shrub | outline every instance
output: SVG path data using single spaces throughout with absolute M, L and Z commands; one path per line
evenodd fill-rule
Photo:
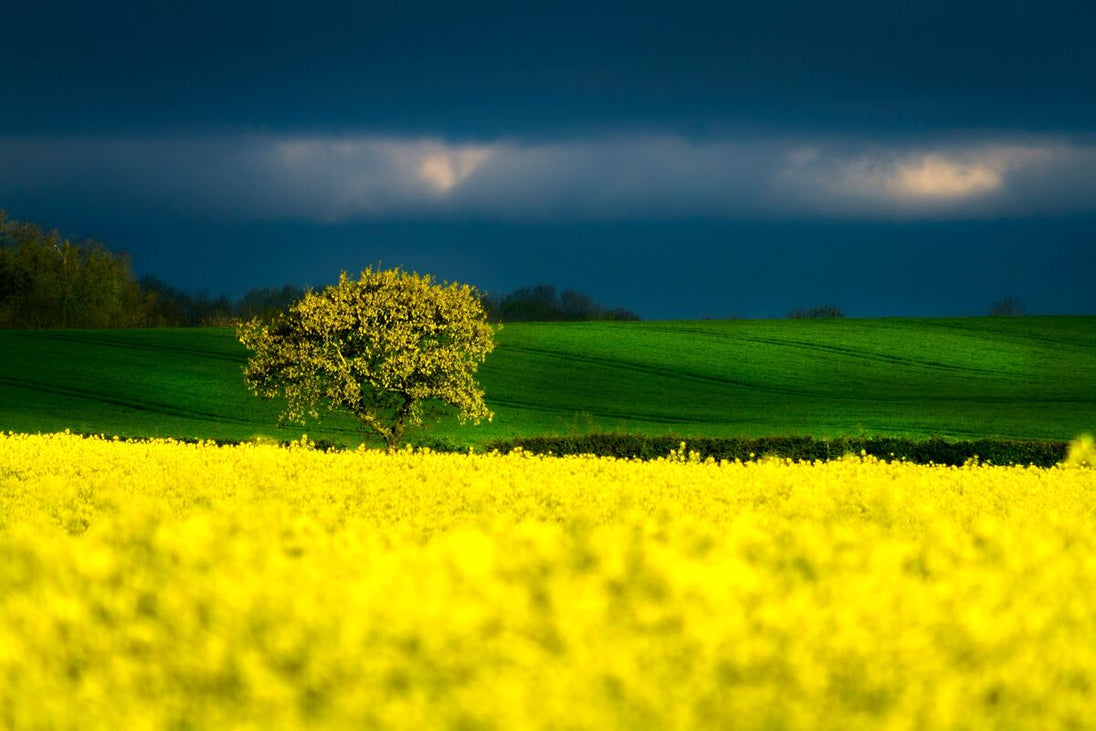
M 801 307 L 797 307 L 790 311 L 787 317 L 790 319 L 841 319 L 845 318 L 845 314 L 839 307 L 832 305 L 823 305 L 807 309 Z
M 1024 314 L 1024 308 L 1020 300 L 1014 297 L 1004 297 L 994 302 L 991 306 L 988 313 L 991 316 L 1000 317 L 1019 316 Z

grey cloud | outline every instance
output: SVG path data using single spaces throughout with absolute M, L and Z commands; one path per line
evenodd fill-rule
M 895 143 L 835 139 L 792 139 L 692 141 L 677 136 L 623 135 L 615 137 L 533 144 L 516 141 L 460 144 L 432 138 L 247 136 L 175 140 L 0 139 L 0 206 L 32 196 L 63 198 L 90 207 L 147 209 L 207 219 L 339 221 L 409 215 L 477 217 L 499 220 L 639 220 L 690 217 L 735 218 L 818 216 L 851 219 L 905 219 L 992 218 L 1057 214 L 1096 209 L 1096 144 L 1092 140 L 1034 136 Z
M 688 217 L 693 216 L 747 215 L 764 211 L 768 205 L 764 190 L 772 176 L 771 161 L 779 149 L 771 143 L 758 145 L 724 142 L 699 145 L 674 137 L 624 137 L 612 139 L 532 146 L 503 146 L 486 159 L 481 169 L 453 192 L 454 204 L 487 214 L 526 219 L 602 220 Z

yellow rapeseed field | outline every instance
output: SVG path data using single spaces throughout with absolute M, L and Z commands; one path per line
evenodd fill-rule
M 592 458 L 319 451 L 258 445 L 236 447 L 0 434 L 0 729 L 562 728 L 905 729 L 1042 729 L 1096 727 L 1096 470 L 1088 468 L 927 467 L 852 458 L 824 464 L 703 463 L 682 453 L 653 463 Z

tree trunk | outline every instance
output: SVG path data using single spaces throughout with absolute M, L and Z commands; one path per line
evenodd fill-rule
M 414 399 L 409 396 L 404 396 L 404 402 L 397 412 L 395 420 L 386 437 L 387 448 L 387 452 L 391 454 L 396 452 L 404 434 L 405 421 L 414 403 Z

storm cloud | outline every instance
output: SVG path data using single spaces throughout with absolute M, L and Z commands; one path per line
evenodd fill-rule
M 6 7 L 0 59 L 0 206 L 11 215 L 131 251 L 136 267 L 183 288 L 233 291 L 285 281 L 330 282 L 340 270 L 382 261 L 473 282 L 498 292 L 543 280 L 652 317 L 728 313 L 780 317 L 791 306 L 834 302 L 853 314 L 979 314 L 1000 294 L 1020 296 L 1032 312 L 1096 312 L 1090 273 L 1096 269 L 1096 55 L 1094 6 L 1074 0 L 870 3 L 857 0 L 627 4 L 566 0 L 539 4 L 471 3 L 224 2 L 149 3 L 43 0 Z

